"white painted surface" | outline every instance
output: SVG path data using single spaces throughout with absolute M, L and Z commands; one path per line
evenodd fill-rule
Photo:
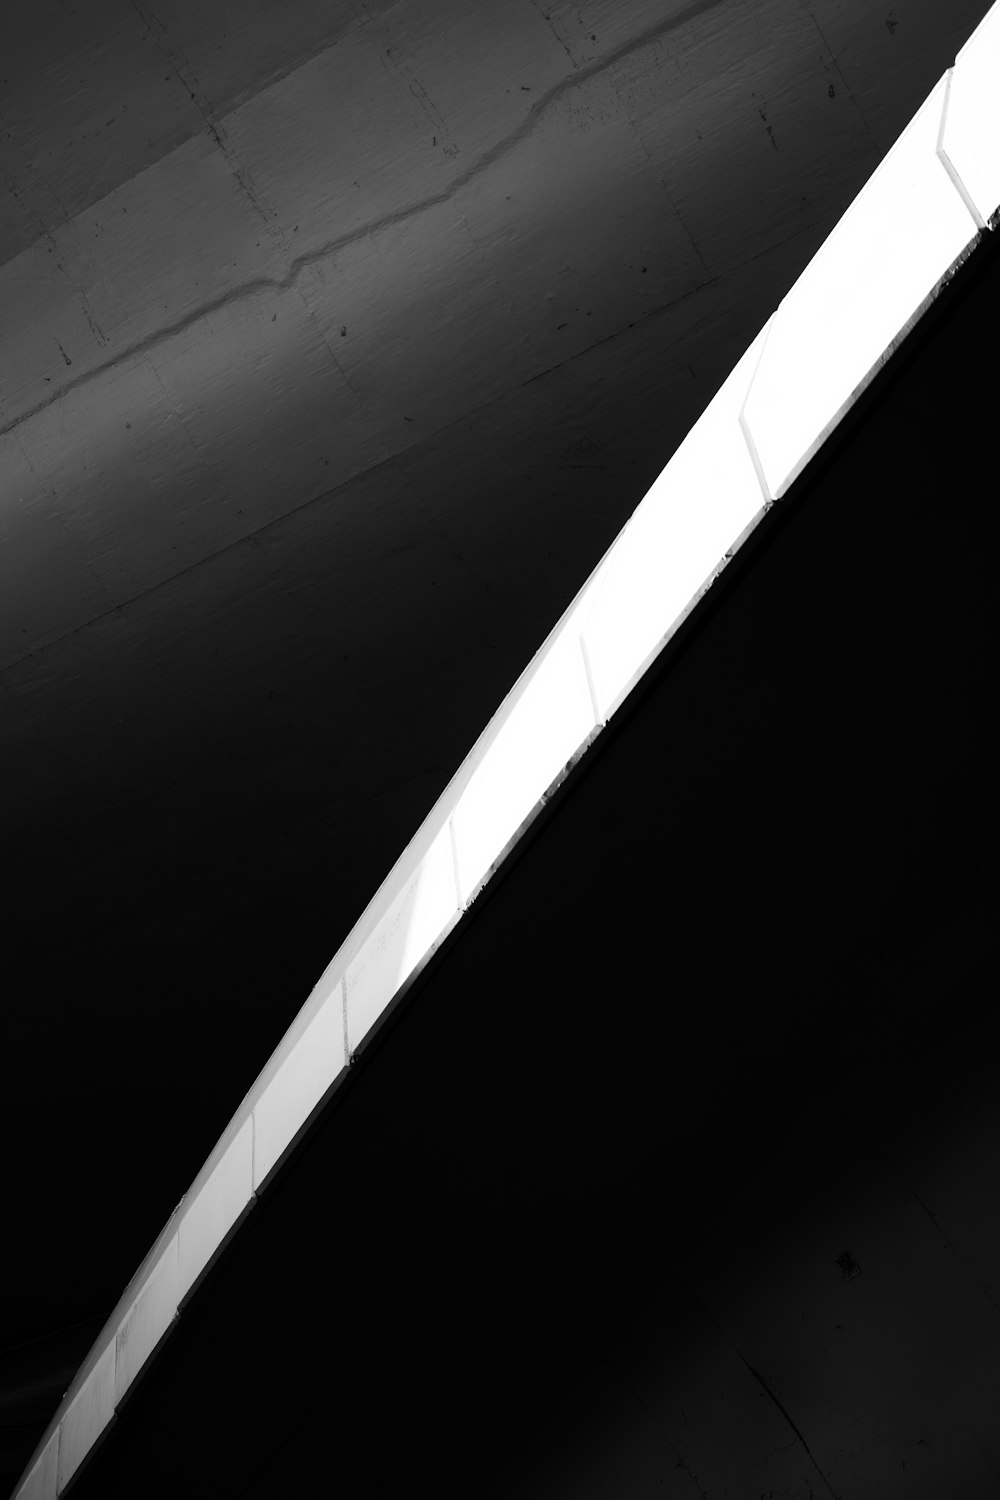
M 168 1240 L 155 1264 L 149 1268 L 138 1296 L 119 1327 L 116 1338 L 115 1383 L 115 1406 L 119 1404 L 139 1372 L 166 1333 L 177 1312 L 178 1295 L 178 1240 L 176 1232 Z
M 1000 8 L 994 5 L 958 54 L 953 72 L 942 136 L 942 148 L 985 224 L 1000 210 Z
M 248 1116 L 209 1176 L 182 1208 L 178 1230 L 178 1257 L 177 1298 L 179 1302 L 185 1297 L 204 1270 L 251 1199 L 253 1192 L 253 1119 Z
M 605 721 L 623 701 L 633 685 L 715 576 L 728 551 L 763 512 L 764 497 L 738 417 L 766 335 L 766 329 L 759 334 L 634 513 L 612 548 L 592 605 L 582 620 L 582 639 L 590 669 L 599 716 Z
M 342 985 L 337 984 L 322 1003 L 258 1098 L 253 1111 L 254 1145 L 254 1189 L 258 1189 L 309 1115 L 346 1065 Z
M 58 1487 L 61 1492 L 114 1417 L 116 1344 L 113 1336 L 98 1357 L 81 1387 L 75 1394 L 61 1416 L 58 1462 Z
M 566 630 L 541 651 L 500 711 L 501 723 L 463 791 L 453 814 L 460 894 L 464 903 L 470 900 L 506 846 L 554 780 L 580 748 L 595 727 L 595 717 L 576 631 Z
M 52 1433 L 26 1478 L 20 1491 L 23 1500 L 55 1500 L 57 1493 L 57 1477 L 59 1434 L 58 1429 Z
M 388 905 L 348 968 L 345 977 L 345 996 L 348 1045 L 351 1052 L 359 1045 L 390 1001 L 441 938 L 459 911 L 451 830 L 447 823 L 440 831 L 402 891 Z
M 941 281 L 976 237 L 976 224 L 936 152 L 947 83 L 942 79 L 786 297 L 774 316 L 745 405 L 743 419 L 757 453 L 770 495 L 780 498 L 919 315 Z

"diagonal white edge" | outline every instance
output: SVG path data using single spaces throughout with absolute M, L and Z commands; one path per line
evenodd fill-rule
M 20 1500 L 51 1500 L 66 1489 L 110 1426 L 120 1403 L 277 1167 L 343 1077 L 350 1061 L 458 921 L 568 771 L 598 735 L 773 502 L 784 491 L 932 299 L 994 213 L 993 188 L 1000 179 L 1000 134 L 993 62 L 1000 28 L 998 0 L 938 86 L 731 374 L 518 680 L 338 950 L 129 1284 L 66 1392 L 13 1494 Z M 959 250 L 945 266 L 931 265 L 931 282 L 913 304 L 897 300 L 874 355 L 867 349 L 844 377 L 853 382 L 839 408 L 812 431 L 809 419 L 801 424 L 799 452 L 780 452 L 773 481 L 760 439 L 765 432 L 782 442 L 787 380 L 763 375 L 781 347 L 774 330 L 793 293 L 810 279 L 821 288 L 811 313 L 814 333 L 838 298 L 879 296 L 887 280 L 884 253 L 838 258 L 836 250 L 866 214 L 903 212 L 908 242 L 939 244 L 941 204 L 950 225 L 963 213 L 970 232 L 952 231 Z M 900 211 L 898 162 L 915 136 L 931 139 L 937 170 L 931 193 L 906 190 Z M 826 349 L 807 340 L 796 348 L 795 380 L 804 389 L 817 374 Z M 962 113 L 950 133 L 948 112 L 958 97 Z M 935 109 L 930 136 L 916 123 Z M 989 121 L 985 146 L 971 126 Z M 974 191 L 961 178 L 964 150 Z M 845 274 L 859 279 L 850 288 L 835 284 Z
M 945 160 L 941 146 L 953 97 L 952 70 L 948 69 L 778 306 L 740 417 L 769 495 L 778 500 L 787 490 L 978 241 L 984 224 L 952 161 Z

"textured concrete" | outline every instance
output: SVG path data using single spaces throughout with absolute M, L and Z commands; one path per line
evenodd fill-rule
M 176 1316 L 179 1297 L 178 1276 L 178 1238 L 176 1232 L 167 1241 L 155 1263 L 149 1268 L 138 1296 L 117 1330 L 115 1341 L 115 1406 L 120 1404 L 169 1329 Z
M 60 1491 L 71 1481 L 86 1460 L 90 1458 L 97 1444 L 106 1434 L 108 1427 L 115 1419 L 116 1376 L 115 1371 L 116 1344 L 112 1339 L 84 1378 L 63 1417 L 59 1432 L 58 1465 L 58 1487 Z
M 27 1477 L 21 1491 L 25 1500 L 54 1500 L 57 1493 L 57 1464 L 60 1433 L 56 1431 L 50 1437 Z
M 1000 1458 L 996 1084 L 995 925 L 997 804 L 992 694 L 997 627 L 992 585 L 998 515 L 987 486 L 995 399 L 989 384 L 959 379 L 1000 308 L 1000 253 L 993 237 L 980 246 L 787 500 L 773 506 L 659 666 L 602 734 L 499 877 L 488 885 L 249 1218 L 81 1483 L 79 1498 L 310 1495 L 327 1483 L 333 1451 L 344 1491 L 391 1495 L 418 1485 L 442 1496 L 635 1497 L 878 1500 L 992 1500 Z
M 478 732 L 711 395 L 981 15 L 983 4 L 905 0 L 887 14 L 859 2 L 685 5 L 600 3 L 491 5 L 129 5 L 10 7 L 0 23 L 0 317 L 0 743 L 6 868 L 13 873 L 2 1129 L 22 1145 L 6 1169 L 11 1261 L 0 1309 L 5 1344 L 102 1319 L 341 939 Z M 25 1459 L 19 1435 L 4 1462 L 12 1478 Z M 88 1121 L 88 1150 L 67 1150 Z

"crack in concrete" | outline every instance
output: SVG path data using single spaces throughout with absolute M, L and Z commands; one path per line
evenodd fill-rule
M 278 524 L 296 512 L 336 494 L 344 486 L 378 470 L 390 463 L 396 463 L 400 457 L 421 444 L 417 443 L 375 459 L 364 468 L 317 495 L 310 495 L 281 515 L 264 522 L 252 531 L 228 541 L 215 551 L 186 565 L 175 573 L 108 610 L 51 637 L 44 638 L 20 655 L 0 661 L 0 673 L 7 670 L 114 613 L 119 613 L 149 592 L 164 587 L 205 563 L 211 562 L 232 548 Z M 521 382 L 524 386 L 554 374 L 566 366 L 587 357 L 591 352 L 645 324 L 650 320 L 672 312 L 676 306 L 719 282 L 723 278 L 718 275 L 709 278 L 660 307 L 651 309 L 625 326 L 599 339 Z M 163 391 L 166 403 L 199 458 L 205 459 L 204 451 L 191 434 L 183 417 L 174 404 L 151 362 L 144 361 Z M 488 397 L 485 401 L 461 413 L 451 421 L 421 436 L 421 442 L 440 436 L 451 428 L 466 422 L 495 401 L 496 397 Z M 742 264 L 747 267 L 781 250 L 784 245 L 796 239 L 798 235 L 794 234 L 756 253 Z M 466 566 L 470 566 L 448 532 L 438 527 Z M 22 443 L 18 440 L 18 445 L 31 472 L 39 478 Z M 89 377 L 82 376 L 68 383 L 64 390 L 83 383 Z M 766 498 L 765 509 L 769 508 L 774 502 Z M 489 592 L 488 582 L 484 588 Z M 111 360 L 106 367 L 116 362 Z M 420 502 L 414 490 L 415 499 Z
M 758 1371 L 750 1364 L 733 1344 L 733 1348 L 750 1373 L 778 1410 L 794 1434 L 834 1500 L 840 1500 L 817 1461 L 803 1435 L 783 1404 Z
M 407 222 L 454 199 L 463 189 L 512 152 L 532 135 L 540 119 L 567 94 L 707 12 L 732 4 L 735 0 L 695 0 L 668 21 L 652 25 L 597 60 L 556 83 L 534 101 L 519 124 L 453 177 L 446 187 L 397 210 L 390 211 L 291 259 L 283 276 L 257 276 L 202 303 L 64 384 L 17 416 L 0 424 L 0 438 L 41 413 L 74 389 L 158 347 L 226 307 L 249 300 L 261 292 L 280 292 L 291 290 L 305 270 L 337 255 L 340 251 L 382 231 Z M 265 210 L 242 181 L 241 185 L 262 217 Z M 149 26 L 141 0 L 131 0 L 138 13 Z M 214 138 L 220 128 L 206 119 Z M 221 139 L 217 142 L 225 155 L 226 149 Z
M 758 1370 L 753 1367 L 743 1354 L 727 1331 L 715 1316 L 690 1289 L 686 1284 L 681 1283 L 693 1302 L 715 1327 L 759 1386 L 779 1412 L 795 1436 L 828 1491 L 834 1500 L 841 1500 L 813 1454 L 804 1436 L 781 1401 Z

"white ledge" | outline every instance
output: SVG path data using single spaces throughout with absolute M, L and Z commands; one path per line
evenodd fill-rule
M 932 300 L 943 282 L 978 239 L 982 221 L 977 219 L 961 183 L 943 161 L 939 149 L 949 97 L 950 74 L 940 81 L 783 300 L 773 317 L 741 419 L 770 497 L 780 499 Z

